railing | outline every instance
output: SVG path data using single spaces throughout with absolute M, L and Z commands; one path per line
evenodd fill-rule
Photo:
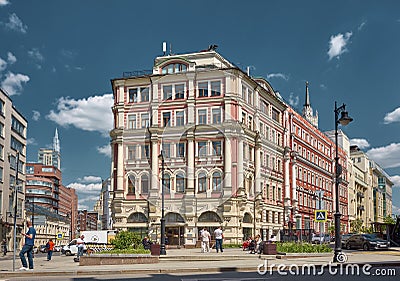
M 153 73 L 152 70 L 141 70 L 137 71 L 133 71 L 127 72 L 123 72 L 123 78 L 135 77 L 140 76 L 151 75 Z

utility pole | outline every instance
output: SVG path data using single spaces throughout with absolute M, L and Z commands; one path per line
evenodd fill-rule
M 16 237 L 17 233 L 16 229 L 17 225 L 17 211 L 18 203 L 17 205 L 18 199 L 18 183 L 19 163 L 19 151 L 17 151 L 16 154 L 16 177 L 14 187 L 15 196 L 14 209 L 14 231 L 13 244 L 14 248 L 13 255 L 13 271 L 15 271 L 16 249 L 17 251 L 16 242 Z

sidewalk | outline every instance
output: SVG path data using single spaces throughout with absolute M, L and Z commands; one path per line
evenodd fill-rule
M 200 253 L 200 249 L 167 249 L 167 256 L 160 256 L 160 262 L 155 264 L 110 265 L 88 266 L 79 266 L 79 263 L 74 262 L 72 256 L 61 256 L 56 252 L 51 261 L 46 261 L 46 256 L 36 257 L 34 261 L 35 270 L 31 271 L 17 271 L 22 266 L 18 255 L 16 258 L 16 272 L 12 272 L 12 252 L 6 259 L 0 258 L 0 278 L 24 276 L 55 276 L 100 275 L 108 274 L 153 273 L 196 272 L 246 271 L 256 271 L 258 266 L 267 260 L 269 264 L 283 264 L 287 266 L 294 264 L 300 265 L 307 264 L 312 264 L 319 265 L 331 263 L 333 254 L 287 254 L 286 256 L 258 255 L 250 254 L 237 248 L 232 249 L 225 249 L 223 253 L 217 253 L 214 251 L 210 253 Z M 348 259 L 347 263 L 358 264 L 385 265 L 400 266 L 400 251 L 396 250 L 376 252 L 372 251 L 368 252 L 360 251 L 356 251 L 347 253 Z

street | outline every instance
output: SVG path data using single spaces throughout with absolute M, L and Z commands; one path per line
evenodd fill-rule
M 321 275 L 310 275 L 306 274 L 294 275 L 287 271 L 280 274 L 277 271 L 270 274 L 261 275 L 256 272 L 225 272 L 219 273 L 197 274 L 190 273 L 186 274 L 137 274 L 105 275 L 98 276 L 92 275 L 87 276 L 71 277 L 54 276 L 36 277 L 10 278 L 5 280 L 48 280 L 71 281 L 111 280 L 118 281 L 135 280 L 150 281 L 242 281 L 281 280 L 291 280 L 296 277 L 296 281 L 311 280 L 321 280 L 322 277 L 324 280 L 353 280 L 357 281 L 366 280 L 372 280 L 376 279 L 379 273 L 379 280 L 383 280 L 387 281 L 398 280 L 398 276 L 400 275 L 400 267 L 374 267 L 370 269 L 370 275 L 366 275 L 361 273 L 357 275 L 350 272 L 347 274 L 340 274 L 332 275 L 326 270 Z

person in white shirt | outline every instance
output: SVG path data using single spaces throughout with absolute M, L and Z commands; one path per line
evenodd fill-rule
M 210 252 L 210 244 L 211 236 L 209 232 L 208 232 L 206 228 L 204 228 L 201 232 L 201 239 L 202 243 L 201 245 L 202 249 L 201 252 L 204 253 Z
M 219 250 L 220 250 L 222 254 L 223 250 L 222 246 L 224 235 L 223 237 L 223 232 L 220 225 L 214 232 L 214 234 L 216 242 L 216 251 L 218 254 Z
M 81 235 L 77 240 L 77 244 L 78 250 L 77 257 L 83 256 L 83 252 L 85 248 L 84 235 Z

